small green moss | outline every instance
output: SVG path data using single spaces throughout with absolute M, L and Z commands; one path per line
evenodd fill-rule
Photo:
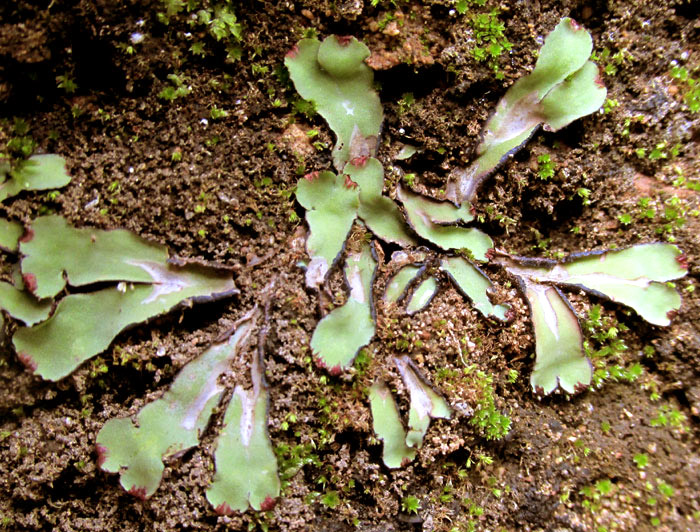
M 403 180 L 408 186 L 412 188 L 415 184 L 416 174 L 412 173 L 408 173 L 403 176 Z
M 357 370 L 357 374 L 360 375 L 364 374 L 372 361 L 372 356 L 367 349 L 361 349 L 356 357 L 354 362 L 354 366 Z
M 672 486 L 661 480 L 657 480 L 657 487 L 659 491 L 664 497 L 669 498 L 673 496 L 675 491 L 674 490 Z
M 583 187 L 579 187 L 576 192 L 576 195 L 582 198 L 582 202 L 584 206 L 590 205 L 591 201 L 590 199 L 591 191 L 590 189 Z
M 639 469 L 643 469 L 647 466 L 649 462 L 649 458 L 647 454 L 643 453 L 639 453 L 634 455 L 633 460 Z
M 606 99 L 606 100 L 603 107 L 605 115 L 606 114 L 607 114 L 620 105 L 618 101 L 615 99 Z
M 698 78 L 692 78 L 686 68 L 673 64 L 671 71 L 671 76 L 685 85 L 686 91 L 683 97 L 685 103 L 690 111 L 694 113 L 700 111 L 700 84 Z
M 470 420 L 470 424 L 476 427 L 482 435 L 488 440 L 497 439 L 501 439 L 507 435 L 510 430 L 511 421 L 509 417 L 497 410 L 495 402 L 496 398 L 495 392 L 493 386 L 493 377 L 480 370 L 474 371 L 474 366 L 470 366 L 463 371 L 468 377 L 469 385 L 475 389 L 478 397 L 474 413 Z
M 229 115 L 228 111 L 221 109 L 219 109 L 215 104 L 210 111 L 210 116 L 212 120 L 219 120 L 219 119 L 227 117 Z
M 657 411 L 656 417 L 650 420 L 650 425 L 653 427 L 669 427 L 679 429 L 683 432 L 685 432 L 687 428 L 685 426 L 686 416 L 676 408 L 672 407 L 669 405 L 662 405 Z
M 186 85 L 184 80 L 176 74 L 169 74 L 167 77 L 171 84 L 162 89 L 158 94 L 158 98 L 170 102 L 186 96 L 190 93 L 190 89 Z
M 412 92 L 403 93 L 402 98 L 398 102 L 398 109 L 400 115 L 408 111 L 412 107 L 415 102 L 415 98 Z
M 594 304 L 589 311 L 587 318 L 583 323 L 583 328 L 587 338 L 584 342 L 584 347 L 586 354 L 592 361 L 595 368 L 591 385 L 599 389 L 607 380 L 633 382 L 643 374 L 643 367 L 638 362 L 625 367 L 626 362 L 624 357 L 627 347 L 624 341 L 618 334 L 629 331 L 627 326 L 608 316 L 602 316 L 602 307 Z
M 472 49 L 472 55 L 475 60 L 481 62 L 488 61 L 490 67 L 494 70 L 498 79 L 502 79 L 503 75 L 499 70 L 498 62 L 497 61 L 501 54 L 511 49 L 512 45 L 504 35 L 505 25 L 498 19 L 499 9 L 494 9 L 488 13 L 480 13 L 472 15 L 470 19 L 470 24 L 472 28 L 477 46 Z
M 630 225 L 632 222 L 632 217 L 629 213 L 625 213 L 618 216 L 618 218 L 619 222 L 624 225 Z
M 553 162 L 552 162 L 549 154 L 544 154 L 537 157 L 539 165 L 538 172 L 539 177 L 543 180 L 547 180 L 554 175 L 555 167 Z
M 649 154 L 648 157 L 650 160 L 667 159 L 669 154 L 666 152 L 667 142 L 662 142 L 656 144 L 656 145 Z
M 408 495 L 402 499 L 401 506 L 403 512 L 410 514 L 417 514 L 420 507 L 420 500 L 416 497 L 412 495 Z
M 603 479 L 596 482 L 595 487 L 598 492 L 603 496 L 608 495 L 612 491 L 613 485 L 612 481 L 609 479 Z
M 72 77 L 65 73 L 56 77 L 57 87 L 64 90 L 66 94 L 71 94 L 75 93 L 78 87 L 75 81 Z
M 333 490 L 327 492 L 320 498 L 320 502 L 325 506 L 331 509 L 335 509 L 340 503 L 340 498 L 338 492 Z

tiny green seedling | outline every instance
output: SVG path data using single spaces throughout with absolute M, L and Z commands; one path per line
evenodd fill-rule
M 229 115 L 228 111 L 221 109 L 216 106 L 214 106 L 210 111 L 210 118 L 213 120 L 219 120 L 223 118 L 228 117 Z
M 472 16 L 470 20 L 477 46 L 472 49 L 472 55 L 477 61 L 482 62 L 488 60 L 491 67 L 496 73 L 496 78 L 503 79 L 503 74 L 499 72 L 497 60 L 502 53 L 511 49 L 512 45 L 506 38 L 504 34 L 505 25 L 498 18 L 498 10 L 493 10 L 488 13 L 479 13 Z M 457 9 L 463 14 L 466 10 L 466 4 L 463 10 L 458 2 Z
M 474 388 L 477 392 L 478 398 L 474 411 L 474 414 L 469 423 L 478 429 L 479 432 L 488 440 L 496 440 L 504 438 L 510 432 L 511 421 L 509 417 L 498 410 L 496 406 L 496 397 L 493 385 L 493 377 L 480 370 L 473 372 L 472 367 L 468 367 L 463 370 L 468 377 L 470 377 L 469 386 Z
M 647 454 L 643 453 L 637 453 L 633 458 L 633 460 L 638 468 L 641 469 L 645 469 L 649 463 L 649 458 Z
M 228 1 L 212 3 L 191 0 L 187 2 L 180 0 L 163 0 L 162 4 L 165 10 L 157 13 L 157 20 L 167 26 L 175 19 L 179 18 L 184 10 L 186 10 L 186 21 L 190 27 L 198 28 L 197 34 L 204 38 L 207 32 L 212 40 L 211 45 L 219 43 L 225 52 L 227 62 L 233 62 L 241 58 L 242 51 L 238 43 L 243 39 L 243 27 L 238 21 L 233 8 Z M 198 40 L 192 45 L 191 50 L 193 54 L 198 55 L 203 51 L 206 44 Z
M 671 76 L 686 85 L 686 90 L 683 97 L 686 105 L 691 112 L 696 113 L 700 111 L 700 80 L 691 76 L 687 68 L 673 63 L 671 71 Z
M 73 78 L 67 74 L 63 74 L 56 77 L 57 87 L 65 91 L 66 94 L 71 94 L 75 93 L 78 87 Z

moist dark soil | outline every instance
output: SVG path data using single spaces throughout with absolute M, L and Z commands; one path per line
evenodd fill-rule
M 0 530 L 329 530 L 395 531 L 540 530 L 700 530 L 700 333 L 698 183 L 700 172 L 698 115 L 687 108 L 688 83 L 671 75 L 676 65 L 698 78 L 700 27 L 697 2 L 530 1 L 524 2 L 379 1 L 243 1 L 233 6 L 243 31 L 238 60 L 227 60 L 225 45 L 214 40 L 184 12 L 161 23 L 162 1 L 18 0 L 0 5 L 0 142 L 13 137 L 15 119 L 25 120 L 38 151 L 65 157 L 73 181 L 58 194 L 25 193 L 2 204 L 2 216 L 27 223 L 40 214 L 59 213 L 75 226 L 125 228 L 170 248 L 172 254 L 220 263 L 234 269 L 239 297 L 179 311 L 122 333 L 108 350 L 58 383 L 43 381 L 23 368 L 6 339 L 0 357 Z M 583 322 L 594 304 L 628 349 L 595 361 L 600 370 L 641 364 L 642 374 L 632 382 L 612 378 L 576 396 L 537 397 L 529 386 L 535 344 L 526 305 L 509 277 L 497 268 L 483 266 L 497 286 L 493 299 L 513 305 L 516 319 L 505 326 L 485 319 L 446 282 L 427 310 L 408 318 L 396 307 L 380 304 L 377 338 L 366 348 L 367 362 L 347 376 L 331 377 L 311 363 L 309 339 L 319 319 L 345 296 L 337 278 L 332 301 L 304 288 L 304 211 L 289 193 L 304 173 L 331 168 L 332 134 L 321 117 L 304 113 L 282 64 L 285 54 L 303 35 L 353 35 L 367 43 L 386 116 L 378 155 L 386 169 L 388 195 L 404 173 L 414 173 L 418 188 L 438 196 L 453 168 L 469 163 L 485 121 L 508 86 L 532 69 L 545 35 L 565 16 L 571 16 L 590 30 L 609 96 L 605 108 L 556 133 L 540 132 L 482 186 L 476 206 L 479 224 L 501 248 L 518 255 L 549 257 L 655 241 L 672 241 L 688 255 L 689 275 L 676 283 L 684 303 L 668 328 L 651 326 L 623 307 L 572 290 L 567 293 Z M 107 419 L 129 416 L 166 391 L 178 371 L 263 297 L 260 288 L 275 279 L 266 346 L 266 374 L 271 393 L 270 436 L 285 469 L 282 493 L 273 511 L 218 516 L 203 496 L 213 473 L 212 451 L 221 420 L 220 410 L 202 437 L 201 445 L 168 462 L 159 490 L 144 502 L 124 492 L 117 477 L 96 467 L 95 436 Z M 408 405 L 391 356 L 407 353 L 456 410 L 452 420 L 433 420 L 418 458 L 402 469 L 390 470 L 381 463 L 381 446 L 373 434 L 366 390 L 379 376 L 392 383 L 404 415 Z M 496 10 L 512 48 L 492 62 L 475 60 L 473 17 Z M 509 434 L 493 441 L 469 421 L 489 377 L 497 409 L 512 419 Z M 174 83 L 168 75 L 176 74 L 190 93 L 170 101 L 157 96 Z M 538 157 L 548 153 L 556 171 L 550 179 L 541 179 Z M 422 151 L 405 162 L 393 159 L 403 143 Z M 380 264 L 375 293 L 381 293 L 389 271 Z M 57 75 L 74 79 L 76 90 L 58 86 Z M 240 370 L 228 385 L 249 383 L 249 374 Z M 307 463 L 295 471 L 289 464 L 301 454 Z M 205 43 L 204 55 L 191 51 L 195 42 Z M 592 352 L 605 345 L 590 336 Z M 213 108 L 228 112 L 213 119 Z M 420 503 L 411 513 L 411 496 Z

